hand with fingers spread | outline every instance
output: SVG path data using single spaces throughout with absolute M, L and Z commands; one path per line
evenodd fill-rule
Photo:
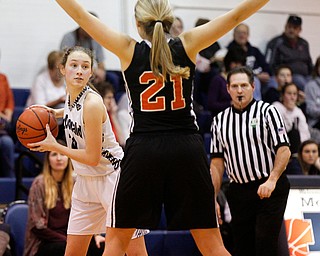
M 47 123 L 46 128 L 47 137 L 43 140 L 39 142 L 35 143 L 29 143 L 28 146 L 29 147 L 31 151 L 37 151 L 41 152 L 50 151 L 54 151 L 55 149 L 55 144 L 58 144 L 56 140 L 52 134 L 50 130 L 50 128 L 48 124 Z

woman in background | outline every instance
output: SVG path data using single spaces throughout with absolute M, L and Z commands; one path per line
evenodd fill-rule
M 320 165 L 319 150 L 319 146 L 316 141 L 312 140 L 305 140 L 301 145 L 298 153 L 298 157 L 302 170 L 303 174 L 308 175 L 320 175 Z
M 46 153 L 42 173 L 35 178 L 30 189 L 28 198 L 29 212 L 26 233 L 26 238 L 24 256 L 31 256 L 36 255 L 39 256 L 63 256 L 66 248 L 67 230 L 71 204 L 71 198 L 74 181 L 72 165 L 70 160 L 67 156 L 57 152 L 53 151 Z
M 299 89 L 295 84 L 291 83 L 287 83 L 281 87 L 280 95 L 280 100 L 273 103 L 279 111 L 283 118 L 290 143 L 291 158 L 288 164 L 286 171 L 287 174 L 301 174 L 297 157 L 299 148 L 301 143 L 306 140 L 310 138 L 309 126 L 308 126 L 305 115 L 302 111 L 297 105 Z

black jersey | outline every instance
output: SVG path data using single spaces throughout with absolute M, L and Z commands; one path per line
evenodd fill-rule
M 128 68 L 124 72 L 124 76 L 131 109 L 133 116 L 133 122 L 131 126 L 131 132 L 134 133 L 183 131 L 195 132 L 199 129 L 196 123 L 196 117 L 192 107 L 193 80 L 195 67 L 194 63 L 190 60 L 185 51 L 180 38 L 172 39 L 168 42 L 171 51 L 174 64 L 183 67 L 190 66 L 190 75 L 189 79 L 183 79 L 179 76 L 172 77 L 168 75 L 167 80 L 155 77 L 151 70 L 150 63 L 150 43 L 145 41 L 136 44 L 132 61 Z

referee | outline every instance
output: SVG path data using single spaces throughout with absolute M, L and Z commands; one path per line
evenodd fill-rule
M 212 128 L 211 155 L 211 169 L 213 181 L 217 196 L 221 186 L 224 171 L 225 169 L 230 180 L 230 184 L 227 196 L 232 218 L 232 226 L 234 241 L 234 256 L 277 256 L 278 239 L 288 196 L 290 184 L 284 172 L 290 156 L 289 143 L 282 118 L 276 108 L 268 103 L 257 101 L 253 98 L 254 84 L 252 71 L 246 67 L 238 67 L 229 72 L 227 78 L 227 88 L 232 100 L 232 106 L 221 112 L 213 119 Z

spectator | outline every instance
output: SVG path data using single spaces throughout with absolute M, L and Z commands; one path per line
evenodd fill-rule
M 314 66 L 312 74 L 312 80 L 308 82 L 307 86 L 305 88 L 306 114 L 307 112 L 308 122 L 310 126 L 315 128 L 320 129 L 320 57 L 318 57 Z
M 281 95 L 280 102 L 274 102 L 273 105 L 277 107 L 284 120 L 289 139 L 291 144 L 290 149 L 292 154 L 297 154 L 299 146 L 300 146 L 300 142 L 304 141 L 310 138 L 310 134 L 305 116 L 301 109 L 297 107 L 298 89 L 296 85 L 292 83 L 288 83 L 281 87 Z M 295 129 L 298 133 L 294 132 L 291 136 L 289 133 Z M 298 140 L 297 144 L 293 143 L 293 139 Z
M 244 66 L 246 62 L 246 53 L 241 47 L 237 46 L 229 49 L 223 59 L 223 63 L 220 74 L 213 77 L 210 83 L 208 91 L 208 110 L 211 111 L 213 117 L 217 115 L 218 113 L 231 106 L 231 99 L 230 95 L 227 90 L 227 73 L 235 67 Z
M 105 58 L 102 46 L 99 44 L 93 39 L 91 37 L 85 30 L 80 27 L 78 27 L 78 28 L 65 34 L 61 42 L 60 47 L 61 51 L 74 46 L 81 46 L 85 48 L 89 48 L 94 54 L 96 62 L 94 66 L 94 75 L 93 80 L 94 84 L 101 82 L 106 80 L 106 69 L 104 63 Z M 91 12 L 89 12 L 93 15 L 98 18 L 98 17 L 95 13 Z
M 317 142 L 313 140 L 305 140 L 301 145 L 299 150 L 298 157 L 302 170 L 303 174 L 308 175 L 320 175 L 320 165 L 319 150 L 319 146 Z
M 128 134 L 123 129 L 120 122 L 118 115 L 118 108 L 114 95 L 114 89 L 112 84 L 106 81 L 99 83 L 95 85 L 95 89 L 96 88 L 103 99 L 104 104 L 107 110 L 113 132 L 115 135 L 116 139 L 121 146 L 124 146 L 127 138 L 125 134 Z
M 64 105 L 66 94 L 66 88 L 64 79 L 59 70 L 59 66 L 62 60 L 63 52 L 54 50 L 49 53 L 47 57 L 47 67 L 41 72 L 37 76 L 32 86 L 31 90 L 30 95 L 27 101 L 27 106 L 34 105 L 34 104 L 41 105 L 45 105 L 49 107 L 57 109 L 63 107 Z M 59 128 L 59 132 L 57 138 L 65 140 L 64 129 L 62 119 L 58 120 Z
M 282 64 L 276 68 L 275 73 L 275 82 L 276 80 L 275 86 L 269 88 L 263 96 L 263 99 L 265 102 L 272 103 L 280 100 L 280 93 L 281 89 L 285 84 L 292 83 L 292 72 L 290 67 L 284 64 Z
M 15 105 L 14 104 L 14 97 L 7 78 L 5 74 L 0 73 L 0 133 L 0 177 L 15 177 L 14 162 L 14 154 L 15 148 L 14 144 L 13 139 L 10 134 L 11 132 L 11 122 L 14 109 Z
M 310 134 L 308 125 L 304 114 L 301 109 L 297 106 L 298 92 L 298 88 L 294 83 L 290 83 L 284 85 L 281 89 L 281 102 L 276 101 L 272 105 L 276 106 L 283 118 L 290 143 L 291 158 L 288 164 L 287 169 L 287 174 L 301 174 L 299 168 L 295 168 L 300 165 L 297 158 L 298 156 L 298 152 L 301 142 L 310 139 Z
M 176 37 L 180 35 L 183 31 L 184 27 L 183 22 L 181 18 L 176 16 L 173 23 L 172 23 L 169 33 L 172 35 L 170 36 Z
M 11 250 L 10 247 L 10 225 L 2 222 L 0 222 L 0 255 L 5 256 L 12 256 Z
M 274 38 L 267 44 L 266 53 L 266 59 L 273 71 L 274 72 L 279 65 L 284 64 L 288 65 L 291 69 L 293 73 L 293 82 L 297 85 L 299 89 L 303 91 L 306 84 L 310 77 L 312 69 L 312 61 L 309 50 L 309 45 L 307 41 L 299 36 L 302 29 L 302 20 L 300 16 L 294 15 L 290 15 L 285 26 L 284 33 Z
M 275 72 L 275 77 L 273 78 L 275 82 L 272 87 L 269 87 L 267 91 L 264 95 L 263 99 L 265 102 L 272 103 L 276 101 L 280 101 L 281 91 L 283 86 L 290 83 L 293 83 L 292 74 L 291 68 L 284 64 L 280 64 L 282 65 L 278 66 Z M 305 107 L 305 95 L 303 91 L 298 88 L 298 92 L 297 105 L 303 112 L 306 116 Z
M 74 181 L 72 174 L 73 172 L 72 165 L 70 159 L 66 156 L 57 152 L 52 151 L 46 153 L 43 169 L 42 173 L 36 177 L 31 186 L 28 199 L 29 211 L 27 226 L 24 256 L 42 255 L 49 256 L 63 256 L 66 248 L 67 230 L 71 204 L 71 197 Z
M 59 66 L 62 60 L 63 52 L 61 51 L 51 51 L 47 57 L 47 67 L 41 72 L 37 76 L 32 86 L 31 90 L 30 95 L 27 101 L 27 106 L 34 105 L 34 104 L 41 105 L 45 105 L 52 108 L 59 108 L 63 107 L 65 101 L 66 91 L 64 80 L 59 70 Z
M 221 48 L 218 42 L 215 42 L 208 47 L 200 51 L 196 59 L 196 69 L 194 79 L 194 89 L 195 111 L 197 112 L 203 109 L 207 109 L 208 94 L 208 90 L 209 86 L 211 80 L 215 75 L 220 73 L 219 67 L 213 64 L 213 60 L 215 53 Z M 204 18 L 200 18 L 195 22 L 195 27 L 201 26 L 209 22 L 211 20 Z
M 233 41 L 227 47 L 230 48 L 236 46 L 240 46 L 245 50 L 246 54 L 246 66 L 252 69 L 254 74 L 259 80 L 261 84 L 261 94 L 265 93 L 266 88 L 270 87 L 269 83 L 273 82 L 270 78 L 271 73 L 269 65 L 267 64 L 264 56 L 258 48 L 251 45 L 248 39 L 249 37 L 249 27 L 247 24 L 241 23 L 234 29 L 233 34 Z
M 277 255 L 278 239 L 290 186 L 284 171 L 290 157 L 289 142 L 281 116 L 275 107 L 261 101 L 257 101 L 253 98 L 254 80 L 252 71 L 246 67 L 239 67 L 230 71 L 227 77 L 228 91 L 232 99 L 232 106 L 221 112 L 213 118 L 212 129 L 211 156 L 211 173 L 216 195 L 220 189 L 224 172 L 226 169 L 230 180 L 229 188 L 227 197 L 232 217 L 232 231 L 234 239 L 235 255 L 240 256 L 256 255 L 263 256 Z

